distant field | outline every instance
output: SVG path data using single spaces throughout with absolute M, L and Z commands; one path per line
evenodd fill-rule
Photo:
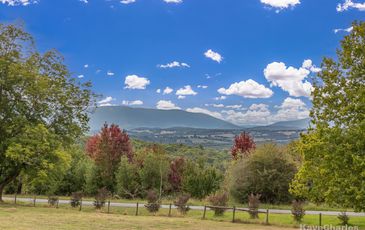
M 46 208 L 42 207 L 38 208 L 19 206 L 15 207 L 8 205 L 2 205 L 0 208 L 0 229 L 15 230 L 46 230 L 50 229 L 55 230 L 94 230 L 146 229 L 148 230 L 189 229 L 195 230 L 210 229 L 236 230 L 240 229 L 261 230 L 278 230 L 283 228 L 271 226 L 235 224 L 227 222 L 221 222 L 205 220 L 201 220 L 193 218 L 172 218 L 157 216 L 130 216 L 118 214 L 107 214 L 99 212 L 79 212 L 75 210 L 64 209 Z M 285 229 L 291 230 L 294 228 L 284 228 Z

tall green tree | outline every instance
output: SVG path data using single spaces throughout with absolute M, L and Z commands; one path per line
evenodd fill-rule
M 0 200 L 1 200 L 4 187 L 16 178 L 23 172 L 33 171 L 32 176 L 44 171 L 44 165 L 58 164 L 60 157 L 59 151 L 64 151 L 82 134 L 87 130 L 88 118 L 88 110 L 93 101 L 93 95 L 90 89 L 90 83 L 82 84 L 78 83 L 71 75 L 64 64 L 62 56 L 55 50 L 48 51 L 42 54 L 36 51 L 33 38 L 19 26 L 0 24 Z M 51 144 L 56 148 L 38 148 L 34 142 L 38 142 L 39 146 L 45 145 L 57 139 L 58 145 Z M 33 141 L 29 133 L 37 133 L 38 130 L 43 136 Z M 25 136 L 30 138 L 17 145 L 17 143 Z M 23 158 L 25 153 L 28 158 Z
M 317 202 L 324 202 L 354 208 L 359 211 L 365 211 L 365 83 L 365 22 L 354 22 L 353 31 L 341 41 L 341 47 L 337 52 L 338 59 L 324 58 L 322 65 L 322 70 L 315 79 L 315 89 L 313 93 L 313 107 L 311 113 L 313 128 L 306 134 L 301 137 L 298 147 L 305 159 L 302 166 L 291 186 L 291 190 L 294 195 Z

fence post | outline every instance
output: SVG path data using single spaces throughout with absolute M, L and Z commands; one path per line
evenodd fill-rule
M 169 212 L 168 216 L 171 217 L 171 212 L 172 204 L 170 202 L 169 207 Z
M 232 222 L 234 223 L 235 222 L 235 218 L 236 208 L 237 207 L 233 206 L 233 213 Z
M 134 215 L 138 216 L 139 203 L 137 201 L 136 208 L 136 214 Z
M 108 202 L 108 215 L 110 212 L 110 199 Z
M 205 219 L 206 215 L 206 206 L 204 206 L 203 219 Z
M 58 198 L 56 207 L 58 210 L 59 206 L 59 200 Z
M 82 198 L 81 198 L 79 207 L 79 211 L 83 210 L 82 209 Z
M 322 226 L 322 213 L 319 213 L 319 226 Z
M 269 209 L 267 209 L 266 212 L 266 225 L 270 224 L 269 223 Z
M 37 206 L 36 205 L 36 196 L 34 196 L 33 203 L 33 207 Z
M 14 198 L 14 204 L 18 203 L 17 202 L 17 193 L 15 193 Z

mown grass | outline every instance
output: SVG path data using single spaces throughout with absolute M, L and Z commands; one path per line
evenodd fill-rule
M 220 222 L 208 220 L 202 220 L 198 218 L 184 217 L 166 217 L 161 214 L 154 216 L 146 215 L 142 215 L 143 211 L 140 216 L 128 215 L 122 215 L 114 210 L 113 214 L 106 214 L 104 210 L 100 211 L 96 211 L 90 207 L 85 207 L 84 211 L 80 212 L 75 209 L 61 206 L 60 208 L 40 207 L 33 207 L 17 205 L 0 205 L 0 229 L 13 230 L 46 230 L 50 229 L 55 230 L 98 230 L 143 229 L 152 230 L 157 229 L 161 230 L 176 229 L 189 229 L 193 230 L 210 229 L 236 230 L 240 229 L 263 230 L 278 230 L 282 227 L 271 226 L 234 224 L 227 222 Z M 287 230 L 293 230 L 291 227 Z
M 183 222 L 190 222 L 198 226 L 205 227 L 205 222 L 216 222 L 220 224 L 227 223 L 221 228 L 229 227 L 232 220 L 232 212 L 227 212 L 222 216 L 214 216 L 214 212 L 208 209 L 206 215 L 206 220 L 202 220 L 203 215 L 203 211 L 197 210 L 190 210 L 187 215 L 183 216 L 175 209 L 171 209 L 171 217 L 169 217 L 169 209 L 161 209 L 158 213 L 154 214 L 149 213 L 143 206 L 139 206 L 138 217 L 135 216 L 136 212 L 135 208 L 114 207 L 110 207 L 110 214 L 107 214 L 107 207 L 105 207 L 101 210 L 95 210 L 95 208 L 90 206 L 83 206 L 80 213 L 77 208 L 72 208 L 67 204 L 60 204 L 58 209 L 49 207 L 45 204 L 37 204 L 36 208 L 31 207 L 31 203 L 19 203 L 19 205 L 15 206 L 11 204 L 0 206 L 0 230 L 2 219 L 1 221 L 2 208 L 12 208 L 14 207 L 21 212 L 24 207 L 29 212 L 33 210 L 40 213 L 49 211 L 52 212 L 59 212 L 66 216 L 68 212 L 71 216 L 77 214 L 83 213 L 86 215 L 106 215 L 107 220 L 111 214 L 111 216 L 127 217 L 131 220 L 134 218 L 142 218 L 136 223 L 139 223 L 149 217 L 158 219 L 157 222 L 161 222 L 162 226 L 167 222 L 175 221 L 175 219 L 180 220 L 176 223 Z M 291 215 L 287 214 L 269 214 L 269 221 L 270 225 L 278 229 L 287 228 L 294 228 L 298 229 L 299 224 L 294 221 Z M 246 224 L 250 224 L 248 229 L 256 229 L 250 227 L 258 225 L 264 225 L 266 217 L 266 214 L 260 214 L 259 219 L 255 220 L 250 219 L 248 214 L 244 212 L 236 212 L 235 223 L 241 225 L 240 229 L 245 229 Z M 339 226 L 340 222 L 336 216 L 328 216 L 322 215 L 322 225 L 328 225 Z M 315 226 L 319 224 L 319 215 L 306 215 L 303 220 L 302 224 L 311 225 Z M 365 217 L 350 217 L 350 224 L 353 226 L 357 226 L 361 229 L 365 230 Z M 134 230 L 139 228 L 130 228 Z M 199 228 L 203 230 L 207 228 Z

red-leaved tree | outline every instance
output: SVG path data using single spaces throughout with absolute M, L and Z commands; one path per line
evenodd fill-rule
M 253 139 L 248 133 L 244 132 L 234 138 L 234 144 L 231 150 L 231 154 L 233 159 L 236 160 L 240 158 L 241 157 L 245 157 L 249 156 L 253 149 L 254 150 L 256 147 L 256 145 Z
M 89 138 L 86 145 L 86 150 L 89 156 L 94 160 L 98 170 L 98 177 L 102 180 L 104 180 L 99 183 L 105 185 L 111 192 L 115 183 L 115 173 L 117 170 L 121 160 L 121 156 L 126 156 L 132 163 L 133 157 L 132 146 L 128 134 L 119 128 L 119 126 L 113 124 L 109 126 L 105 123 L 104 126 L 99 133 Z
M 171 191 L 175 192 L 179 192 L 181 189 L 183 176 L 185 165 L 185 159 L 183 158 L 177 158 L 170 162 L 170 171 L 168 177 L 168 181 L 171 187 Z

